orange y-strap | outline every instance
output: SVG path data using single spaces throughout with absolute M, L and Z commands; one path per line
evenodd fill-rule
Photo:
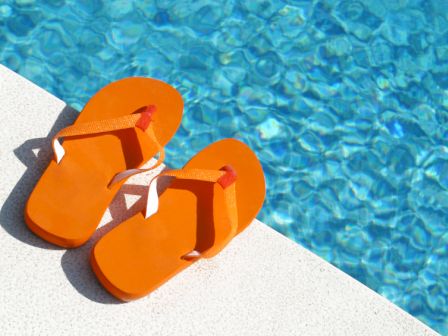
M 52 144 L 56 162 L 59 164 L 66 152 L 58 140 L 61 138 L 76 136 L 89 135 L 104 133 L 130 128 L 138 128 L 145 132 L 156 146 L 158 151 L 160 154 L 157 162 L 148 169 L 135 169 L 126 171 L 127 174 L 120 173 L 123 177 L 120 179 L 114 178 L 110 184 L 113 184 L 124 178 L 137 173 L 150 170 L 156 168 L 163 162 L 165 155 L 163 146 L 161 146 L 156 137 L 152 125 L 152 116 L 156 109 L 155 105 L 148 105 L 142 112 L 111 119 L 101 120 L 82 123 L 69 126 L 63 129 L 56 134 L 53 139 Z
M 224 194 L 224 204 L 219 203 L 218 199 L 214 194 L 213 201 L 213 218 L 215 226 L 220 224 L 225 229 L 221 236 L 215 236 L 215 240 L 213 246 L 204 251 L 198 251 L 194 250 L 184 255 L 182 258 L 188 260 L 194 260 L 202 257 L 209 258 L 214 256 L 224 248 L 236 234 L 238 226 L 238 220 L 236 198 L 236 180 L 237 176 L 235 171 L 230 165 L 226 165 L 219 170 L 195 169 L 184 169 L 164 171 L 151 181 L 147 207 L 147 212 L 146 216 L 148 217 L 156 212 L 158 207 L 158 201 L 156 187 L 158 183 L 152 183 L 160 177 L 166 176 L 173 177 L 177 179 L 182 179 L 202 181 L 216 183 L 221 187 Z M 223 212 L 218 210 L 225 207 Z

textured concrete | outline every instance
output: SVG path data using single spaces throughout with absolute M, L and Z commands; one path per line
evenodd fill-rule
M 69 251 L 57 248 L 41 240 L 28 231 L 22 219 L 24 203 L 42 171 L 50 159 L 49 140 L 57 130 L 73 121 L 77 113 L 58 99 L 0 65 L 0 113 L 1 117 L 0 154 L 2 169 L 0 188 L 0 252 L 0 330 L 3 335 L 284 335 L 434 335 L 433 331 L 374 292 L 313 254 L 261 223 L 256 221 L 213 260 L 199 262 L 170 281 L 148 297 L 131 303 L 121 304 L 108 295 L 96 281 L 88 263 L 88 254 L 93 242 L 125 218 L 142 209 L 145 175 L 135 178 L 124 186 L 103 218 L 101 227 L 90 242 L 81 248 Z

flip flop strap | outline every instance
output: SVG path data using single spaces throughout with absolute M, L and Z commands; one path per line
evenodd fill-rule
M 210 182 L 218 184 L 222 190 L 224 198 L 224 205 L 216 196 L 216 194 L 213 195 L 213 217 L 215 225 L 223 225 L 225 233 L 218 237 L 215 236 L 215 241 L 213 246 L 204 251 L 193 250 L 185 254 L 182 258 L 188 260 L 194 260 L 202 257 L 207 258 L 213 257 L 221 251 L 231 240 L 237 234 L 238 222 L 235 184 L 237 176 L 235 171 L 230 165 L 226 165 L 219 170 L 195 169 L 189 169 L 171 170 L 160 173 L 158 176 L 154 177 L 150 183 L 145 217 L 147 218 L 156 213 L 158 209 L 157 179 L 161 177 L 172 177 L 178 179 L 183 179 Z M 218 211 L 224 206 L 224 211 Z
M 160 153 L 159 157 L 156 163 L 147 169 L 133 169 L 119 173 L 114 177 L 109 185 L 109 187 L 126 177 L 143 171 L 147 171 L 157 167 L 163 162 L 165 155 L 163 146 L 160 145 L 155 135 L 152 123 L 152 116 L 156 109 L 155 105 L 148 105 L 145 110 L 139 113 L 131 114 L 116 118 L 80 123 L 69 126 L 63 129 L 56 134 L 52 141 L 52 145 L 55 156 L 55 160 L 59 164 L 65 155 L 65 151 L 58 139 L 63 138 L 76 136 L 91 135 L 98 134 L 131 128 L 138 128 L 147 134 L 151 140 L 157 147 L 158 153 Z M 129 173 L 134 170 L 136 172 Z M 122 178 L 117 178 L 118 175 Z

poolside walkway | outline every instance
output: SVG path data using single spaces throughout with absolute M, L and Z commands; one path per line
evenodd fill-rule
M 90 242 L 79 249 L 65 250 L 51 246 L 30 233 L 23 222 L 23 206 L 30 192 L 51 157 L 49 140 L 56 131 L 74 120 L 76 113 L 63 102 L 15 73 L 0 65 L 0 110 L 1 120 L 0 153 L 2 172 L 0 187 L 0 247 L 0 329 L 4 335 L 437 335 L 432 330 L 382 297 L 312 253 L 257 220 L 213 260 L 201 261 L 170 281 L 148 297 L 131 303 L 120 304 L 102 289 L 91 272 L 87 257 L 93 242 L 105 232 L 142 208 L 143 185 L 150 175 L 135 177 L 125 185 L 103 218 L 101 227 Z

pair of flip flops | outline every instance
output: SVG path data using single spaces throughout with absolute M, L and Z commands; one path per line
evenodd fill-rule
M 233 238 L 250 224 L 262 206 L 265 194 L 265 186 L 262 168 L 256 156 L 248 146 L 235 139 L 225 139 L 210 145 L 198 153 L 181 169 L 164 171 L 153 178 L 148 188 L 147 208 L 125 221 L 105 235 L 95 244 L 91 254 L 91 265 L 100 283 L 116 298 L 127 301 L 145 296 L 176 274 L 201 258 L 210 258 L 220 252 Z M 163 148 L 175 133 L 181 121 L 183 109 L 182 97 L 174 88 L 163 82 L 149 78 L 131 77 L 109 84 L 93 96 L 72 125 L 60 131 L 53 140 L 54 158 L 38 182 L 29 198 L 25 211 L 25 220 L 30 230 L 45 240 L 64 248 L 75 248 L 85 243 L 94 233 L 102 216 L 121 186 L 129 176 L 152 169 L 161 164 L 164 158 Z M 156 184 L 162 178 L 171 178 L 170 183 L 159 197 Z M 151 168 L 142 170 L 141 166 L 159 152 L 159 159 Z

